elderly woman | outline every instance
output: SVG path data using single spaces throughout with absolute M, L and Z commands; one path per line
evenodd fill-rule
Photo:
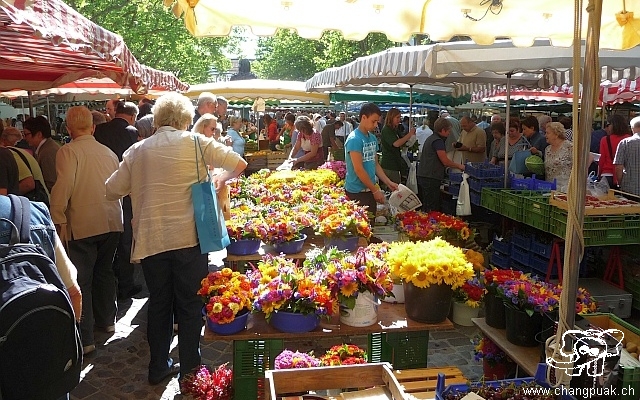
M 505 125 L 501 122 L 495 122 L 491 124 L 490 129 L 493 139 L 490 145 L 489 158 L 491 161 L 495 157 L 497 158 L 500 151 L 500 143 L 505 144 L 502 140 L 506 135 L 506 130 Z
M 401 137 L 399 128 L 402 117 L 399 110 L 395 108 L 391 108 L 387 113 L 381 135 L 381 147 L 382 155 L 380 163 L 386 175 L 395 183 L 401 183 L 401 176 L 406 174 L 408 170 L 408 166 L 402 157 L 400 149 L 411 139 L 415 139 L 416 128 L 409 129 L 407 134 Z
M 239 133 L 242 125 L 242 117 L 231 116 L 229 119 L 229 126 L 227 130 L 226 139 L 227 137 L 227 143 L 229 143 L 235 152 L 239 154 L 240 156 L 244 156 L 245 140 Z
M 154 124 L 158 129 L 154 135 L 131 146 L 124 154 L 119 169 L 106 181 L 106 194 L 108 199 L 118 199 L 130 193 L 133 209 L 133 237 L 132 260 L 141 262 L 149 293 L 147 338 L 150 349 L 148 381 L 156 385 L 179 370 L 182 379 L 201 363 L 200 346 L 200 335 L 202 324 L 202 301 L 196 293 L 202 279 L 208 274 L 208 255 L 201 253 L 196 228 L 191 193 L 191 185 L 207 174 L 205 165 L 222 168 L 224 172 L 214 177 L 214 185 L 219 191 L 227 180 L 236 177 L 245 169 L 247 164 L 231 147 L 225 146 L 213 139 L 186 131 L 195 113 L 189 98 L 176 93 L 170 93 L 159 98 L 153 108 Z M 175 365 L 169 354 L 173 331 L 173 315 L 174 305 L 180 325 L 178 334 L 180 363 Z M 196 163 L 196 148 L 199 157 L 201 148 L 204 160 Z
M 545 136 L 549 145 L 545 150 L 545 155 L 544 160 L 546 181 L 556 181 L 558 187 L 566 186 L 570 175 L 573 163 L 572 152 L 572 142 L 566 140 L 565 132 L 565 128 L 562 123 L 556 122 L 551 122 L 546 125 L 546 132 Z
M 293 160 L 294 167 L 299 164 L 303 168 L 308 170 L 317 169 L 317 167 L 324 163 L 324 154 L 322 148 L 322 134 L 314 130 L 310 118 L 305 116 L 299 116 L 295 123 L 295 127 L 299 133 L 298 134 L 296 142 L 290 154 L 289 158 Z M 304 156 L 296 157 L 295 156 L 301 148 L 304 152 Z
M 220 136 L 217 130 L 217 118 L 212 114 L 206 113 L 201 116 L 192 128 L 192 132 L 199 133 L 209 138 L 213 138 L 219 140 Z
M 505 140 L 507 140 L 509 145 L 507 155 L 507 159 L 510 160 L 516 151 L 529 149 L 531 146 L 520 130 L 520 124 L 519 120 L 515 119 L 510 121 L 508 134 L 500 140 L 497 153 L 492 157 L 490 163 L 495 164 L 504 165 L 505 159 Z

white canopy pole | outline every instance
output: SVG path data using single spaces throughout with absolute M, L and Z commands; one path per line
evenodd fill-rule
M 509 170 L 509 160 L 508 156 L 509 144 L 509 140 L 508 133 L 509 135 L 510 113 L 510 108 L 511 86 L 511 80 L 512 72 L 506 74 L 507 78 L 507 85 L 506 108 L 506 128 L 505 126 L 506 133 L 505 138 L 505 162 L 504 166 L 505 170 L 504 183 L 504 188 L 508 188 Z

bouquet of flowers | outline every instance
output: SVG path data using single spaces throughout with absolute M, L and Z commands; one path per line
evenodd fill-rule
M 365 364 L 367 361 L 367 355 L 365 351 L 354 345 L 346 344 L 334 346 L 319 358 L 323 366 L 335 366 L 344 365 Z
M 485 269 L 484 264 L 485 260 L 483 254 L 479 252 L 470 249 L 466 249 L 468 250 L 465 250 L 465 259 L 472 264 L 475 271 L 482 271 Z
M 492 341 L 484 336 L 480 339 L 475 339 L 474 342 L 475 346 L 474 351 L 474 359 L 477 361 L 483 360 L 483 359 L 487 361 L 491 367 L 495 367 L 496 364 L 506 362 L 511 362 L 511 361 L 504 351 L 503 351 Z
M 326 162 L 317 168 L 320 169 L 331 170 L 335 172 L 341 180 L 344 180 L 346 176 L 346 163 L 343 161 L 328 161 Z
M 280 244 L 288 241 L 300 239 L 302 236 L 302 231 L 305 226 L 297 220 L 297 216 L 289 210 L 279 210 L 281 209 L 268 212 L 264 219 L 266 223 L 267 227 L 263 241 L 270 244 Z
M 245 204 L 230 209 L 231 216 L 232 217 L 225 221 L 227 232 L 230 238 L 235 240 L 248 239 L 256 239 L 263 240 L 266 236 L 269 227 L 258 211 L 251 207 Z
M 524 274 L 520 271 L 495 269 L 486 270 L 482 273 L 482 277 L 484 282 L 484 286 L 488 293 L 496 294 L 499 286 L 507 281 L 513 280 L 528 279 L 527 275 Z
M 206 313 L 208 318 L 215 323 L 222 324 L 230 323 L 235 319 L 236 315 L 244 310 L 248 312 L 252 307 L 252 297 L 251 286 L 247 276 L 229 268 L 224 268 L 219 271 L 215 271 L 208 274 L 208 276 L 201 281 L 201 287 L 197 293 L 202 297 L 205 304 Z
M 371 236 L 371 229 L 367 212 L 365 208 L 352 201 L 334 201 L 324 206 L 318 215 L 317 232 L 322 235 L 328 238 L 335 238 L 344 237 L 349 235 L 366 237 L 367 238 Z
M 558 286 L 540 281 L 533 278 L 528 279 L 514 280 L 506 281 L 498 287 L 499 296 L 503 298 L 505 302 L 520 310 L 526 312 L 530 317 L 534 312 L 545 313 L 553 310 L 558 306 L 561 290 Z
M 303 368 L 316 367 L 321 366 L 321 360 L 313 356 L 312 354 L 299 352 L 298 351 L 294 352 L 290 350 L 284 350 L 275 358 L 274 363 L 274 369 L 286 369 Z
M 466 304 L 468 306 L 475 308 L 480 307 L 483 299 L 485 290 L 483 286 L 477 277 L 473 277 L 473 278 L 467 281 L 460 287 L 454 290 L 453 299 L 458 302 Z
M 265 255 L 255 268 L 247 273 L 252 291 L 254 311 L 264 312 L 268 321 L 274 311 L 279 310 L 304 314 L 314 313 L 323 316 L 329 316 L 333 314 L 335 300 L 326 284 L 326 272 L 320 269 L 313 269 L 305 268 L 282 256 Z
M 326 271 L 327 285 L 333 297 L 338 299 L 339 303 L 350 309 L 354 308 L 358 293 L 369 292 L 375 296 L 382 298 L 392 295 L 393 283 L 389 269 L 382 257 L 386 249 L 387 243 L 382 244 L 372 244 L 365 248 L 359 248 L 355 254 L 338 250 L 334 248 L 327 250 L 316 249 L 308 252 L 304 265 L 311 269 L 317 269 Z
M 445 240 L 458 241 L 466 242 L 473 239 L 475 235 L 466 222 L 459 218 L 439 212 L 433 211 L 426 213 L 418 211 L 409 211 L 396 215 L 396 221 L 398 226 L 398 230 L 413 240 L 430 240 L 436 237 L 440 237 Z
M 393 274 L 401 278 L 406 282 L 410 282 L 421 288 L 439 284 L 450 285 L 454 289 L 461 286 L 475 275 L 472 264 L 467 261 L 462 250 L 439 238 L 436 238 L 428 241 L 408 242 L 395 242 L 390 244 L 384 258 L 386 262 L 390 267 Z
M 231 400 L 232 396 L 232 371 L 225 363 L 212 371 L 207 367 L 202 365 L 194 372 L 186 376 L 181 384 L 181 392 L 185 395 L 190 395 L 197 400 Z
M 586 289 L 582 288 L 578 288 L 578 291 L 576 299 L 576 314 L 582 314 L 593 313 L 597 311 L 597 304 L 595 300 Z

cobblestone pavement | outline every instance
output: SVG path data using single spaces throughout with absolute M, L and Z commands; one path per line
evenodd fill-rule
M 156 386 L 151 386 L 147 381 L 147 367 L 149 359 L 149 351 L 146 338 L 147 300 L 148 293 L 145 287 L 142 292 L 129 302 L 119 304 L 119 310 L 115 333 L 96 333 L 96 351 L 85 358 L 81 382 L 71 394 L 72 400 L 143 399 L 189 399 L 180 394 L 176 377 Z M 429 337 L 428 360 L 428 367 L 456 366 L 460 368 L 468 379 L 476 379 L 483 373 L 481 365 L 473 360 L 473 347 L 470 340 L 479 332 L 476 328 L 456 326 L 455 330 L 431 332 Z M 230 341 L 203 342 L 201 346 L 203 363 L 216 366 L 226 362 L 232 363 L 232 345 Z M 285 342 L 285 347 L 294 350 L 307 351 L 314 348 L 328 348 L 336 343 L 335 338 L 325 343 L 313 343 L 309 341 L 301 341 Z M 365 335 L 348 338 L 354 343 L 360 346 L 366 346 L 367 340 Z M 172 357 L 179 358 L 177 352 L 177 335 L 172 344 Z M 144 282 L 141 269 L 136 267 L 137 282 Z

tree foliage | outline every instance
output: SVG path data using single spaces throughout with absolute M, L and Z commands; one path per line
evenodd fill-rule
M 182 19 L 176 19 L 169 10 L 164 9 L 162 1 L 138 0 L 108 0 L 104 1 L 84 0 L 64 0 L 71 6 L 93 22 L 123 37 L 127 45 L 139 62 L 154 68 L 173 72 L 183 81 L 191 84 L 207 82 L 209 78 L 209 70 L 214 68 L 220 71 L 227 71 L 231 66 L 230 61 L 221 51 L 226 48 L 232 49 L 238 45 L 237 38 L 195 38 L 185 29 Z
M 380 33 L 371 33 L 363 41 L 355 41 L 345 40 L 339 32 L 331 31 L 326 31 L 319 40 L 312 40 L 301 38 L 295 31 L 280 29 L 272 38 L 259 38 L 256 53 L 257 60 L 251 68 L 262 78 L 269 79 L 296 80 L 307 80 L 314 74 L 327 68 L 346 64 L 361 56 L 372 54 L 394 46 L 394 42 L 387 40 L 385 35 Z

